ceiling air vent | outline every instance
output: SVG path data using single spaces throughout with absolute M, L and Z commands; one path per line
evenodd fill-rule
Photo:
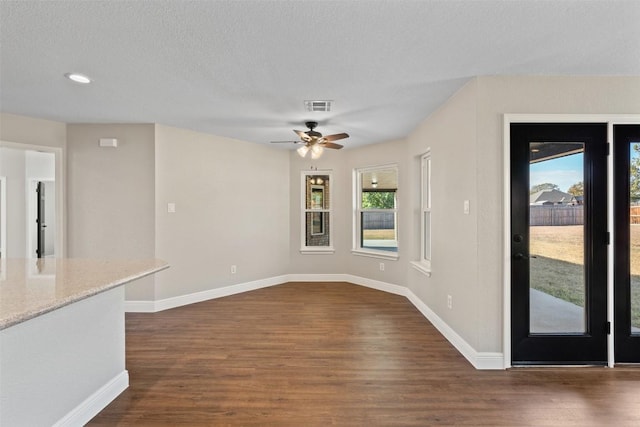
M 331 110 L 331 106 L 332 100 L 305 100 L 304 103 L 307 111 L 314 112 L 327 112 Z

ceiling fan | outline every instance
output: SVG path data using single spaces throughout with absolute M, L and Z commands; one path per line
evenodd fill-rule
M 347 133 L 342 133 L 324 136 L 321 133 L 314 130 L 318 125 L 318 123 L 313 121 L 309 121 L 304 124 L 310 129 L 306 131 L 293 130 L 300 137 L 301 141 L 270 141 L 273 143 L 300 143 L 305 144 L 296 150 L 301 157 L 305 157 L 308 152 L 311 151 L 311 159 L 318 159 L 322 155 L 324 148 L 339 149 L 343 148 L 343 145 L 337 144 L 332 141 L 343 139 L 350 137 Z

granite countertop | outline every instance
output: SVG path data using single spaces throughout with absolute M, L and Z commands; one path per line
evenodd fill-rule
M 109 260 L 44 258 L 42 259 L 0 259 L 0 330 L 4 329 L 67 305 L 170 267 L 165 261 L 155 259 L 137 260 Z

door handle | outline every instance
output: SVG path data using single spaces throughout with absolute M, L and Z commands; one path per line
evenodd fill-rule
M 529 259 L 529 256 L 526 255 L 522 253 L 516 253 L 513 257 L 514 260 L 518 260 Z

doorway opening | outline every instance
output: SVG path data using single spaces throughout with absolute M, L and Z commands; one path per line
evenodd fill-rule
M 0 241 L 1 257 L 24 258 L 51 257 L 64 257 L 64 212 L 63 153 L 61 148 L 25 144 L 0 141 L 0 199 L 2 203 L 0 207 Z

